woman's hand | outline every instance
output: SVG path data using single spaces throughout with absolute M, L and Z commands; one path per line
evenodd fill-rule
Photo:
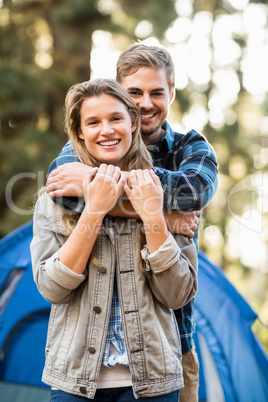
M 96 214 L 105 216 L 114 206 L 120 196 L 125 183 L 125 178 L 121 171 L 119 167 L 116 167 L 112 165 L 101 164 L 99 168 L 96 168 L 87 174 L 83 182 L 83 193 L 85 201 L 85 212 L 89 214 Z
M 145 169 L 146 170 L 142 170 L 132 170 L 129 175 L 128 181 L 124 188 L 125 192 L 129 199 L 134 209 L 144 222 L 150 222 L 154 221 L 157 216 L 163 216 L 163 190 L 159 179 L 153 171 Z

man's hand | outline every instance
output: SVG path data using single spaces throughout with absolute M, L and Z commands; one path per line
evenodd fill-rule
M 84 164 L 77 162 L 63 164 L 59 167 L 51 172 L 48 178 L 46 186 L 47 192 L 50 197 L 58 197 L 62 196 L 69 197 L 73 196 L 78 197 L 83 197 L 83 182 L 86 175 L 91 173 L 94 169 L 96 172 L 96 169 Z
M 169 231 L 173 233 L 180 234 L 193 238 L 194 234 L 197 229 L 198 221 L 199 211 L 186 212 L 178 211 L 174 210 L 170 211 L 165 210 L 164 213 L 165 218 Z

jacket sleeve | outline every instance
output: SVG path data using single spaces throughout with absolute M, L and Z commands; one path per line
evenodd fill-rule
M 168 169 L 165 162 L 163 164 L 166 168 L 154 167 L 153 169 L 160 179 L 164 190 L 164 205 L 166 209 L 186 211 L 193 210 L 201 210 L 209 203 L 215 194 L 218 184 L 217 176 L 218 170 L 217 162 L 215 153 L 212 147 L 202 135 L 193 130 L 183 136 L 183 141 L 174 144 L 172 151 L 172 160 L 169 160 L 168 165 L 172 165 L 172 170 Z
M 52 230 L 50 220 L 46 213 L 47 206 L 44 195 L 38 201 L 36 205 L 33 220 L 33 238 L 30 247 L 31 253 L 33 274 L 34 280 L 41 295 L 48 301 L 53 304 L 67 304 L 74 289 L 75 289 L 85 280 L 85 274 L 78 274 L 74 272 L 62 263 L 60 261 L 58 257 L 58 251 L 66 238 L 61 234 L 57 234 Z M 55 208 L 61 208 L 55 204 Z
M 198 262 L 196 249 L 195 245 L 191 239 L 185 236 L 179 235 L 172 236 L 169 232 L 169 236 L 163 245 L 157 250 L 150 254 L 146 245 L 141 252 L 142 257 L 145 261 L 149 274 L 149 283 L 154 296 L 162 303 L 175 310 L 184 306 L 197 294 L 197 278 Z

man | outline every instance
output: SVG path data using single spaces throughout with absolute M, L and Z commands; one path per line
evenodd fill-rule
M 193 236 L 197 248 L 197 232 L 195 223 L 195 215 L 184 215 L 179 212 L 175 216 L 173 211 L 198 211 L 205 207 L 210 201 L 215 193 L 217 186 L 217 164 L 214 152 L 203 136 L 192 130 L 186 134 L 174 133 L 166 119 L 170 106 L 175 96 L 175 85 L 174 66 L 170 55 L 163 47 L 149 46 L 139 43 L 130 46 L 121 53 L 117 65 L 117 80 L 126 90 L 135 102 L 141 114 L 142 130 L 142 135 L 146 144 L 155 146 L 150 149 L 154 160 L 154 170 L 161 180 L 164 190 L 164 206 L 167 211 L 166 217 L 171 231 Z M 84 175 L 90 168 L 78 163 L 59 166 L 67 162 L 73 162 L 78 161 L 69 142 L 63 149 L 60 155 L 51 165 L 47 188 L 48 194 L 53 197 L 63 196 L 63 198 L 56 200 L 79 212 L 83 209 L 83 199 L 77 198 L 66 199 L 64 196 L 70 196 L 81 195 L 81 183 Z M 193 314 L 194 300 L 175 312 L 180 332 L 182 345 L 184 380 L 185 387 L 181 390 L 180 401 L 187 402 L 193 402 L 198 401 L 198 361 L 192 338 L 194 325 L 193 320 Z M 116 216 L 126 216 L 130 211 L 126 203 L 123 211 L 116 208 L 110 213 Z M 186 226 L 186 231 L 179 227 L 174 226 L 174 217 L 179 217 L 175 223 L 183 221 Z

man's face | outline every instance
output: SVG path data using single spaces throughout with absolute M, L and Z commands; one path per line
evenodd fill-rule
M 174 95 L 174 89 L 170 92 L 166 77 L 165 69 L 157 70 L 151 67 L 141 67 L 134 74 L 124 77 L 121 84 L 131 97 L 140 111 L 141 117 L 142 136 L 146 144 L 154 144 L 165 134 L 161 127 L 167 117 L 170 103 L 173 101 Z

